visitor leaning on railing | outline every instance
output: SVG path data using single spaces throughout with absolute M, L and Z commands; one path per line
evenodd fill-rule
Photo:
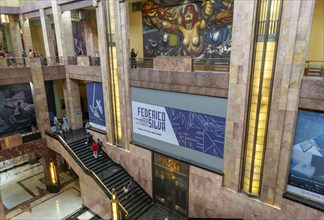
M 2 57 L 0 55 L 0 68 L 15 68 L 28 67 L 29 65 L 29 59 L 25 57 L 12 57 L 8 58 Z

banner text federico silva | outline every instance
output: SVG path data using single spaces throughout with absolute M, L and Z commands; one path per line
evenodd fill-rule
M 145 108 L 141 107 L 138 107 L 137 112 L 138 118 L 135 119 L 139 120 L 137 122 L 139 125 L 160 131 L 165 131 L 166 127 L 166 122 L 165 124 L 166 117 L 166 113 L 164 112 L 159 111 Z M 150 133 L 154 133 L 153 132 L 149 130 L 142 130 L 148 132 Z M 156 133 L 158 135 L 162 135 L 157 133 Z M 141 131 L 141 128 L 139 128 Z

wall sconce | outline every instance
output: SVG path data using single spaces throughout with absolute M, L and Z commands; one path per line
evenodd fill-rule
M 112 189 L 112 193 L 111 208 L 112 211 L 111 215 L 111 219 L 114 220 L 118 220 L 119 218 L 119 210 L 118 203 L 117 194 L 115 190 L 116 189 Z

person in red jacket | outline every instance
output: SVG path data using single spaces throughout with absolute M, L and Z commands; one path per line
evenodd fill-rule
M 94 141 L 93 140 L 91 147 L 92 145 L 92 149 L 94 157 L 97 159 L 98 155 L 98 144 Z

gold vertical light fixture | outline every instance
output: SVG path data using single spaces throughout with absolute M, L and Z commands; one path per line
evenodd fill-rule
M 115 190 L 116 189 L 112 189 L 112 193 L 111 208 L 111 216 L 112 214 L 111 219 L 114 220 L 118 220 L 119 218 L 119 213 L 117 194 Z
M 116 37 L 115 23 L 114 6 L 114 2 L 113 0 L 109 0 L 108 2 L 107 0 L 108 8 L 108 14 L 107 12 L 109 22 L 108 23 L 108 35 L 109 41 L 108 48 L 109 46 L 108 52 L 109 50 L 109 67 L 111 74 L 111 92 L 112 96 L 111 101 L 112 101 L 113 123 L 114 141 L 116 145 L 121 145 L 122 135 L 121 118 L 120 113 L 120 109 L 119 86 L 119 76 L 117 66 L 117 60 Z
M 251 78 L 247 128 L 245 148 L 242 184 L 243 191 L 252 196 L 259 196 L 261 187 L 263 163 L 269 116 L 269 112 L 271 100 L 272 85 L 276 55 L 276 51 L 279 33 L 281 13 L 283 0 L 258 0 L 257 19 L 255 33 L 255 41 L 253 63 Z
M 56 185 L 58 181 L 57 182 L 57 177 L 56 168 L 53 161 L 50 162 L 50 168 L 49 166 L 50 171 L 50 175 L 51 183 L 54 185 Z

